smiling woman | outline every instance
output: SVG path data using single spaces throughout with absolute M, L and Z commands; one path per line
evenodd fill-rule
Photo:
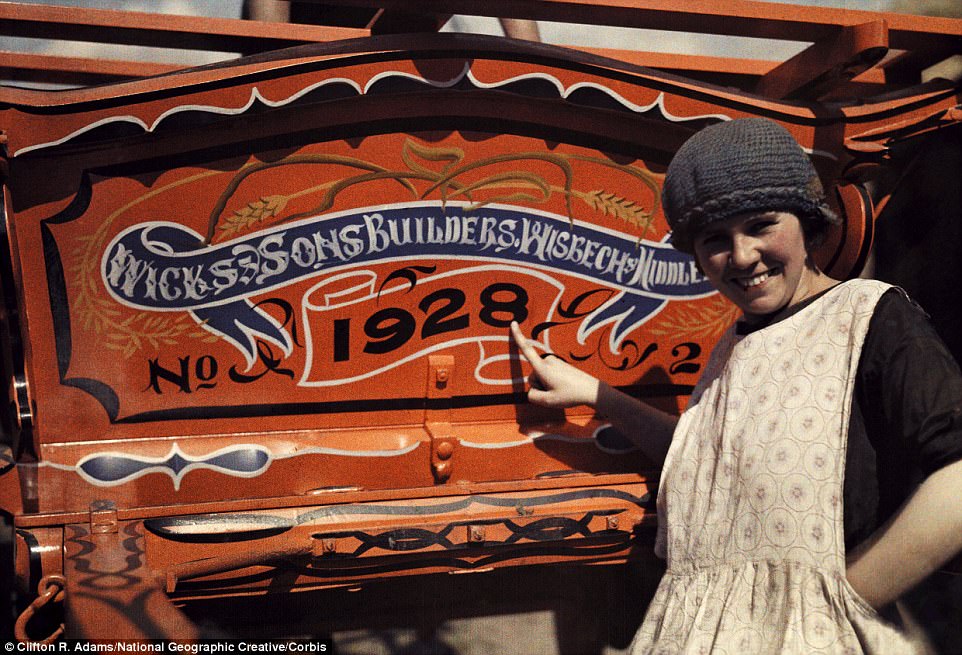
M 552 407 L 591 404 L 654 460 L 663 464 L 658 500 L 659 525 L 655 551 L 667 559 L 667 569 L 636 638 L 631 653 L 671 652 L 922 653 L 928 646 L 907 632 L 891 604 L 962 549 L 962 507 L 952 500 L 962 489 L 962 373 L 923 315 L 902 290 L 873 280 L 836 281 L 819 270 L 809 255 L 835 221 L 809 159 L 785 129 L 765 119 L 740 119 L 704 128 L 679 149 L 666 174 L 663 199 L 674 247 L 694 254 L 704 275 L 745 314 L 719 341 L 678 423 L 554 357 L 542 360 L 514 324 L 513 336 L 533 368 L 531 402 Z

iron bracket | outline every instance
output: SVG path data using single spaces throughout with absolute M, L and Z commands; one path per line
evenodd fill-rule
M 107 500 L 98 500 L 91 503 L 89 507 L 89 522 L 91 534 L 110 534 L 118 532 L 118 523 L 116 506 L 114 502 Z
M 455 376 L 455 358 L 449 355 L 433 355 L 428 357 L 428 366 L 425 397 L 426 401 L 423 426 L 431 441 L 431 464 L 434 477 L 437 483 L 444 483 L 451 477 L 454 457 L 458 441 L 454 435 L 450 419 L 450 408 Z

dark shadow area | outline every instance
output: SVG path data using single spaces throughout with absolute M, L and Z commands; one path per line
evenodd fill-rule
M 183 608 L 186 614 L 200 625 L 205 634 L 258 639 L 280 638 L 325 639 L 332 636 L 336 653 L 386 652 L 396 655 L 465 655 L 483 644 L 503 641 L 505 650 L 518 652 L 506 642 L 540 645 L 532 654 L 557 651 L 561 655 L 599 655 L 607 648 L 624 649 L 630 644 L 663 571 L 663 563 L 644 545 L 629 564 L 592 566 L 565 565 L 510 568 L 474 575 L 438 575 L 382 580 L 355 587 L 310 592 L 269 594 L 265 597 L 220 599 L 187 602 Z M 491 631 L 491 627 L 504 621 L 504 630 Z
M 14 558 L 14 544 L 13 521 L 11 516 L 4 512 L 0 512 L 0 568 L 0 620 L 0 641 L 11 642 L 13 638 L 14 612 L 15 605 L 14 594 L 14 572 L 13 568 Z
M 928 138 L 877 222 L 876 261 L 876 278 L 901 286 L 930 315 L 933 325 L 957 361 L 962 361 L 962 259 L 962 127 L 940 130 L 934 138 Z M 934 643 L 938 653 L 958 653 L 962 642 L 962 576 L 937 572 L 905 597 L 904 603 Z
M 941 130 L 935 138 L 929 138 L 908 171 L 877 222 L 876 253 L 876 278 L 902 287 L 928 312 L 937 331 L 957 361 L 962 361 L 962 267 L 962 127 Z

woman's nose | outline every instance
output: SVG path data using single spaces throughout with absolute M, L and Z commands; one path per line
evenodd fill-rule
M 748 236 L 735 234 L 732 240 L 732 245 L 730 255 L 730 262 L 733 267 L 741 269 L 746 269 L 755 265 L 758 261 L 760 257 L 757 247 L 756 240 Z

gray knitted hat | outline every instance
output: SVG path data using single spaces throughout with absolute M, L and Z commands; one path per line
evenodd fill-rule
M 812 246 L 825 233 L 830 225 L 839 223 L 838 217 L 829 209 L 821 183 L 809 158 L 787 130 L 771 120 L 759 118 L 742 118 L 712 125 L 698 132 L 682 145 L 669 165 L 662 190 L 664 212 L 672 231 L 671 242 L 679 250 L 692 254 L 694 236 L 706 225 L 746 212 L 767 211 L 790 211 L 799 218 Z

